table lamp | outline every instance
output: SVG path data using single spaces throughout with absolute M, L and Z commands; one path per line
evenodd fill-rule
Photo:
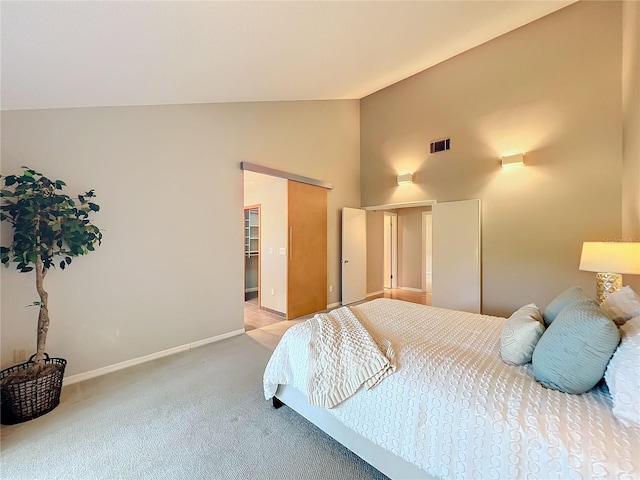
M 579 269 L 583 271 L 596 272 L 596 296 L 600 305 L 608 295 L 622 288 L 622 274 L 640 274 L 640 242 L 584 242 L 583 245 Z

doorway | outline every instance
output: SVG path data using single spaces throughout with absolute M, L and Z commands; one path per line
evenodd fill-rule
M 258 322 L 274 323 L 323 310 L 327 307 L 327 192 L 333 187 L 329 184 L 244 162 L 240 165 L 244 174 L 244 203 L 247 209 L 259 205 L 259 254 L 255 256 L 259 264 L 258 299 L 252 299 L 254 304 L 250 306 L 245 300 L 245 331 Z M 256 296 L 250 292 L 244 292 L 247 297 Z
M 286 257 L 281 251 L 286 245 L 286 223 L 287 193 L 286 180 L 252 172 L 244 171 L 244 206 L 245 216 L 244 220 L 245 248 L 245 290 L 244 317 L 245 331 L 264 327 L 285 320 L 286 312 Z

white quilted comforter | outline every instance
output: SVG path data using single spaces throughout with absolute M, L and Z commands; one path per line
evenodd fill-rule
M 499 357 L 499 337 L 505 319 L 418 305 L 389 299 L 379 299 L 352 307 L 372 334 L 390 340 L 395 350 L 398 370 L 371 390 L 362 389 L 355 395 L 328 411 L 343 423 L 366 438 L 439 478 L 488 479 L 577 479 L 581 478 L 624 479 L 640 479 L 640 432 L 619 423 L 612 414 L 612 402 L 606 386 L 600 386 L 583 395 L 571 395 L 544 388 L 536 382 L 528 366 L 517 367 L 504 364 Z M 288 330 L 272 357 L 274 368 L 265 371 L 265 395 L 270 398 L 278 384 L 290 384 L 305 393 L 309 360 L 310 327 L 304 322 Z

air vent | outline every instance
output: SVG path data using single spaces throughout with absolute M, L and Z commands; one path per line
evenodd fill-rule
M 448 150 L 450 149 L 450 138 L 449 138 L 438 140 L 431 142 L 430 147 L 430 153 L 436 153 Z

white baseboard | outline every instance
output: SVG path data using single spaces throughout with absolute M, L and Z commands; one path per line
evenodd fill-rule
M 384 289 L 376 292 L 367 293 L 366 295 L 367 297 L 375 295 L 383 294 L 385 290 Z
M 69 385 L 110 373 L 126 368 L 160 358 L 178 353 L 219 341 L 244 333 L 245 329 L 240 329 L 216 336 L 172 348 L 129 360 L 90 371 L 66 377 L 63 378 L 63 386 Z

